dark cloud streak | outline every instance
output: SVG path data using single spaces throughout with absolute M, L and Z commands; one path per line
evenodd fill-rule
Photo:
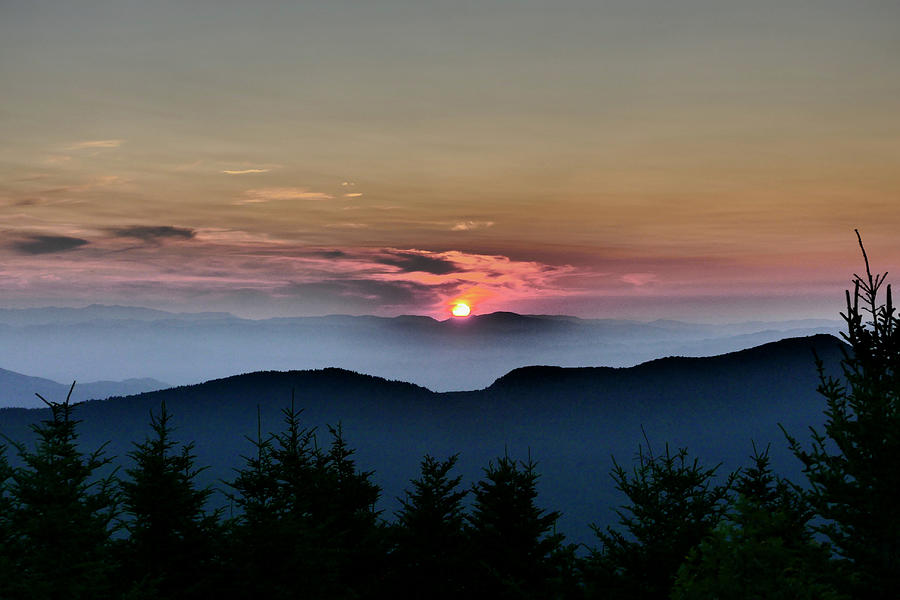
M 316 301 L 326 300 L 336 305 L 350 303 L 371 309 L 374 306 L 399 306 L 418 307 L 430 305 L 440 299 L 441 294 L 455 289 L 456 284 L 431 285 L 405 281 L 382 281 L 356 278 L 292 284 L 279 289 L 279 294 Z
M 55 253 L 69 251 L 85 245 L 89 243 L 88 241 L 80 238 L 65 236 L 41 235 L 30 235 L 15 241 L 11 244 L 14 249 L 24 254 L 33 255 Z
M 392 252 L 386 256 L 375 258 L 374 261 L 380 264 L 396 267 L 407 273 L 416 272 L 423 272 L 438 275 L 445 275 L 457 272 L 459 269 L 455 263 L 445 259 L 432 257 L 410 252 Z
M 142 240 L 146 242 L 154 242 L 163 239 L 191 239 L 195 237 L 195 231 L 191 229 L 171 226 L 131 226 L 121 228 L 111 229 L 110 232 L 117 237 L 132 238 Z

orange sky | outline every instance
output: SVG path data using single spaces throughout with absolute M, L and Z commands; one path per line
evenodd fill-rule
M 124 3 L 89 0 L 6 4 L 0 10 L 0 132 L 0 307 L 118 303 L 181 310 L 227 310 L 250 317 L 327 313 L 447 315 L 451 302 L 468 299 L 476 311 L 509 310 L 598 317 L 722 319 L 836 317 L 848 279 L 861 265 L 853 228 L 861 229 L 875 268 L 897 271 L 900 248 L 900 6 L 893 3 L 653 1 L 559 2 L 265 2 Z

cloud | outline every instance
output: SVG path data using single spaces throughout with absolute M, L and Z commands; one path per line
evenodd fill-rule
M 5 265 L 7 277 L 13 277 L 19 290 L 30 289 L 34 294 L 66 289 L 80 298 L 93 298 L 99 289 L 110 298 L 129 299 L 139 292 L 168 300 L 206 297 L 223 299 L 239 293 L 253 294 L 273 305 L 298 307 L 307 312 L 344 312 L 376 314 L 429 314 L 436 317 L 446 316 L 450 302 L 466 300 L 477 313 L 497 309 L 512 309 L 517 302 L 570 295 L 568 278 L 579 275 L 574 267 L 452 250 L 436 251 L 411 248 L 334 246 L 318 247 L 259 233 L 220 229 L 195 229 L 165 225 L 132 225 L 104 229 L 106 236 L 91 241 L 87 249 L 48 261 L 45 256 L 17 257 L 15 264 Z M 7 236 L 17 241 L 8 248 L 27 255 L 63 252 L 87 244 L 78 231 L 58 231 L 65 235 L 39 235 L 32 229 L 28 235 Z
M 656 274 L 652 273 L 628 273 L 621 276 L 620 280 L 624 282 L 635 286 L 640 287 L 657 280 Z
M 245 192 L 245 198 L 234 202 L 237 204 L 248 204 L 263 203 L 271 201 L 288 200 L 326 200 L 334 197 L 324 192 L 311 191 L 305 188 L 293 187 L 274 187 L 268 188 L 251 189 Z
M 265 168 L 250 168 L 252 169 L 234 170 L 223 170 L 221 173 L 231 175 L 239 175 L 254 174 L 265 173 L 270 172 L 271 169 Z
M 343 181 L 341 184 L 341 186 L 346 187 L 353 187 L 356 185 L 355 182 L 347 181 Z
M 11 244 L 13 248 L 24 254 L 32 255 L 62 252 L 72 250 L 90 243 L 88 241 L 80 238 L 65 236 L 43 235 L 27 235 Z
M 127 184 L 131 180 L 115 175 L 101 175 L 79 184 L 71 184 L 37 190 L 40 200 L 44 200 L 48 196 L 58 197 L 70 194 L 90 192 L 99 189 Z
M 346 252 L 339 250 L 324 250 L 320 251 L 310 252 L 311 255 L 329 259 L 334 259 L 343 258 L 348 256 Z
M 345 192 L 344 197 L 350 198 L 354 198 L 363 196 L 363 193 L 346 193 Z
M 383 281 L 358 278 L 296 283 L 277 290 L 279 294 L 302 297 L 305 301 L 334 305 L 339 304 L 367 312 L 371 311 L 373 306 L 382 307 L 397 307 L 428 306 L 438 301 L 444 290 L 437 286 L 432 286 L 410 281 Z
M 440 257 L 430 256 L 419 252 L 411 251 L 390 251 L 387 255 L 375 258 L 374 261 L 380 264 L 392 266 L 397 268 L 401 271 L 406 273 L 419 272 L 429 273 L 435 275 L 445 275 L 456 272 L 458 268 L 454 262 Z
M 195 235 L 195 231 L 191 229 L 171 226 L 129 226 L 109 230 L 117 237 L 134 238 L 149 242 L 155 242 L 165 238 L 176 239 L 192 239 Z
M 71 150 L 118 148 L 124 143 L 124 140 L 118 139 L 109 139 L 107 140 L 92 140 L 79 142 L 68 147 Z
M 361 223 L 347 222 L 345 223 L 339 223 L 326 225 L 327 228 L 338 229 L 364 229 L 370 227 L 370 224 Z
M 492 227 L 495 223 L 492 221 L 469 221 L 456 222 L 451 228 L 451 231 L 466 231 Z

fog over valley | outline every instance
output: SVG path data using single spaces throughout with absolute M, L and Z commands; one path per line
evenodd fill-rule
M 666 356 L 709 356 L 744 349 L 785 338 L 839 332 L 838 321 L 808 320 L 709 325 L 660 320 L 650 322 L 507 313 L 501 312 L 439 321 L 429 317 L 334 316 L 248 320 L 225 313 L 173 313 L 133 307 L 95 305 L 79 308 L 0 309 L 0 368 L 63 383 L 152 378 L 162 386 L 190 384 L 251 371 L 312 369 L 335 367 L 420 385 L 437 392 L 482 389 L 514 368 L 532 365 L 625 367 Z M 31 406 L 33 395 L 23 400 L 0 396 L 0 405 Z

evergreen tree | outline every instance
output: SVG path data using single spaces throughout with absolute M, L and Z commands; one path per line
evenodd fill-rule
M 11 520 L 13 505 L 10 495 L 9 485 L 12 479 L 13 471 L 8 462 L 6 454 L 7 446 L 0 443 L 0 582 L 11 582 L 15 575 L 14 566 L 15 557 L 19 554 L 17 537 L 14 533 L 14 524 Z M 4 592 L 5 585 L 0 583 L 0 598 Z
M 535 461 L 519 462 L 505 456 L 490 464 L 485 470 L 485 478 L 473 486 L 474 505 L 468 519 L 470 527 L 471 551 L 477 561 L 472 590 L 485 597 L 506 598 L 548 598 L 559 584 L 563 536 L 554 531 L 560 512 L 540 510 L 535 503 L 537 496 L 536 482 L 538 477 Z
M 604 531 L 593 525 L 595 533 L 602 543 L 601 549 L 593 551 L 587 562 L 585 576 L 589 597 L 620 599 L 668 599 L 678 569 L 691 549 L 707 536 L 718 523 L 727 506 L 726 501 L 733 482 L 733 475 L 720 485 L 712 485 L 718 466 L 707 468 L 700 465 L 697 459 L 689 460 L 686 448 L 672 454 L 666 444 L 665 454 L 654 456 L 648 444 L 647 453 L 640 446 L 636 464 L 630 473 L 614 459 L 614 467 L 611 474 L 617 489 L 626 495 L 631 503 L 617 511 L 622 532 L 609 527 Z
M 442 462 L 427 454 L 422 461 L 420 478 L 411 481 L 413 488 L 407 491 L 405 498 L 400 498 L 401 510 L 397 513 L 396 546 L 393 555 L 396 597 L 410 599 L 428 599 L 457 598 L 462 594 L 467 567 L 462 500 L 469 492 L 459 489 L 461 478 L 448 476 L 459 458 L 455 454 Z
M 370 480 L 372 473 L 358 471 L 340 427 L 329 428 L 333 439 L 327 451 L 318 447 L 315 429 L 302 427 L 300 410 L 295 409 L 292 398 L 291 407 L 282 411 L 285 425 L 283 431 L 263 439 L 259 430 L 256 440 L 250 440 L 256 450 L 255 457 L 245 458 L 245 466 L 230 485 L 237 492 L 231 497 L 239 513 L 231 525 L 231 559 L 235 566 L 233 592 L 235 598 L 260 595 L 269 598 L 362 598 L 373 586 L 382 568 L 384 549 L 374 508 L 380 489 Z
M 229 486 L 235 491 L 228 495 L 237 514 L 229 523 L 230 596 L 236 598 L 257 596 L 278 600 L 306 596 L 316 597 L 309 592 L 316 587 L 311 581 L 316 576 L 317 564 L 310 521 L 311 510 L 309 498 L 313 488 L 314 464 L 313 431 L 301 426 L 301 411 L 294 408 L 293 396 L 290 408 L 282 409 L 285 426 L 283 431 L 263 437 L 258 408 L 256 438 L 247 438 L 255 450 L 252 455 L 243 457 L 245 463 Z
M 289 559 L 294 556 L 294 547 L 291 541 L 292 532 L 282 521 L 283 513 L 279 504 L 279 485 L 273 454 L 272 436 L 263 437 L 258 406 L 257 413 L 257 438 L 245 438 L 252 444 L 255 451 L 252 456 L 242 456 L 245 466 L 237 471 L 236 478 L 228 485 L 235 491 L 227 494 L 238 515 L 229 521 L 228 528 L 229 534 L 228 555 L 230 568 L 229 587 L 231 597 L 244 598 L 255 596 L 272 600 L 292 598 L 297 595 L 297 589 L 289 583 L 294 579 L 288 576 L 292 571 Z
M 826 400 L 824 431 L 811 430 L 812 446 L 805 450 L 795 437 L 787 435 L 792 451 L 802 462 L 811 488 L 810 498 L 816 511 L 826 521 L 820 530 L 829 538 L 838 554 L 848 589 L 856 598 L 895 598 L 900 587 L 900 514 L 896 511 L 900 500 L 900 470 L 896 467 L 900 452 L 900 323 L 892 303 L 891 286 L 886 286 L 883 304 L 880 296 L 886 275 L 872 275 L 861 238 L 859 242 L 865 262 L 867 276 L 854 275 L 854 292 L 846 291 L 847 313 L 841 313 L 848 330 L 842 335 L 851 347 L 842 362 L 843 379 L 825 376 L 822 361 L 817 361 L 820 375 L 819 391 Z
M 112 459 L 103 456 L 103 447 L 84 455 L 77 447 L 77 421 L 73 415 L 75 406 L 69 403 L 74 383 L 64 403 L 50 402 L 39 396 L 50 408 L 51 417 L 31 427 L 37 437 L 36 448 L 31 452 L 22 444 L 14 442 L 23 466 L 11 469 L 6 465 L 2 466 L 10 485 L 5 492 L 3 525 L 8 528 L 5 533 L 10 549 L 4 548 L 4 568 L 13 570 L 14 577 L 0 581 L 0 597 L 12 599 L 25 598 L 32 600 L 67 598 L 76 599 L 106 598 L 111 596 L 110 573 L 113 562 L 109 549 L 112 525 L 117 509 L 114 474 L 100 477 L 98 471 L 108 466 Z
M 764 598 L 772 600 L 807 600 L 840 598 L 831 581 L 829 548 L 814 540 L 808 524 L 813 514 L 801 493 L 784 480 L 773 475 L 769 466 L 768 448 L 760 454 L 754 446 L 753 465 L 738 477 L 735 488 L 738 498 L 733 508 L 712 534 L 693 550 L 679 570 L 672 599 L 677 600 L 726 598 L 738 600 Z
M 329 595 L 329 597 L 350 597 L 371 596 L 381 589 L 387 548 L 385 532 L 378 522 L 378 513 L 375 506 L 380 496 L 380 488 L 370 480 L 374 472 L 357 470 L 353 456 L 356 451 L 349 447 L 344 437 L 342 426 L 328 427 L 332 439 L 328 452 L 319 456 L 319 480 L 324 484 L 318 498 L 325 501 L 317 518 L 323 527 L 324 537 L 318 540 L 319 551 L 328 559 L 328 571 L 334 573 L 338 582 L 337 589 L 345 596 Z
M 197 488 L 196 477 L 204 469 L 195 467 L 195 457 L 192 453 L 193 443 L 180 445 L 172 437 L 171 417 L 163 401 L 158 416 L 151 413 L 149 422 L 154 433 L 142 442 L 134 444 L 135 448 L 129 455 L 135 466 L 126 471 L 130 479 L 121 482 L 125 513 L 131 518 L 125 523 L 130 535 L 125 551 L 125 575 L 133 595 L 167 598 L 205 598 L 212 580 L 212 566 L 218 514 L 205 512 L 205 505 L 212 492 L 211 488 Z

